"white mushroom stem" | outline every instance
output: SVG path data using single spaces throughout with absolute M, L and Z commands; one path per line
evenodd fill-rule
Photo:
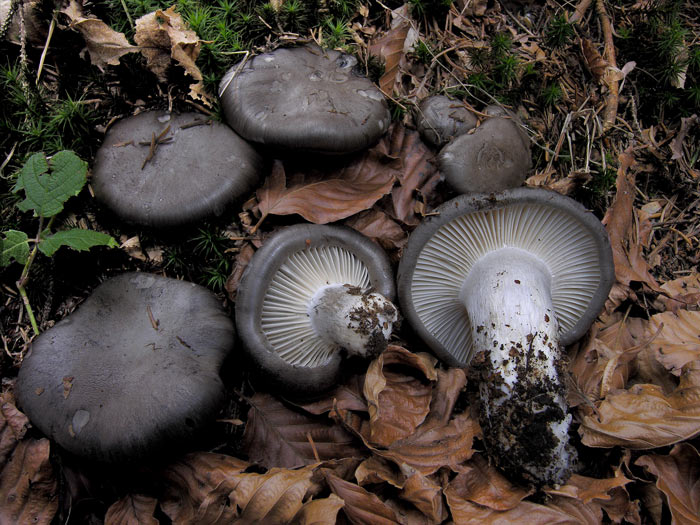
M 483 352 L 484 370 L 480 386 L 482 426 L 486 443 L 491 455 L 503 469 L 540 484 L 561 484 L 570 476 L 576 453 L 568 443 L 568 431 L 572 417 L 567 411 L 565 378 L 558 333 L 558 324 L 551 301 L 551 275 L 545 264 L 535 256 L 519 248 L 502 248 L 486 255 L 474 264 L 463 284 L 460 297 L 468 312 L 475 348 Z
M 349 285 L 334 284 L 321 287 L 310 300 L 308 310 L 312 327 L 320 338 L 344 348 L 351 354 L 363 356 L 374 355 L 382 351 L 387 345 L 393 327 L 393 323 L 397 321 L 398 313 L 394 305 L 379 293 L 370 293 Z

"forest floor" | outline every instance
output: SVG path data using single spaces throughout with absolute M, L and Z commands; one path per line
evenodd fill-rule
M 700 233 L 700 7 L 693 0 L 547 0 L 271 1 L 220 0 L 209 2 L 131 0 L 45 2 L 0 0 L 0 109 L 0 298 L 0 523 L 274 523 L 700 523 L 700 276 L 698 272 Z M 267 236 L 282 226 L 302 221 L 347 224 L 378 242 L 397 265 L 412 230 L 441 203 L 455 196 L 436 168 L 436 150 L 419 139 L 414 122 L 420 101 L 433 94 L 448 95 L 483 120 L 486 106 L 500 105 L 519 118 L 531 142 L 532 166 L 526 185 L 554 190 L 578 201 L 603 221 L 611 241 L 616 280 L 604 309 L 587 334 L 568 348 L 571 439 L 579 458 L 576 472 L 565 485 L 536 487 L 504 475 L 488 460 L 476 412 L 478 389 L 469 372 L 439 363 L 404 323 L 383 355 L 350 371 L 337 389 L 310 403 L 271 390 L 237 361 L 222 372 L 229 392 L 226 406 L 211 429 L 188 450 L 138 464 L 104 467 L 70 456 L 44 437 L 16 406 L 13 392 L 18 370 L 35 337 L 27 303 L 42 333 L 69 315 L 107 278 L 128 271 L 150 272 L 195 282 L 209 288 L 231 313 L 243 269 Z M 217 217 L 177 231 L 163 232 L 122 223 L 95 203 L 89 183 L 50 223 L 54 231 L 88 228 L 113 238 L 117 244 L 79 252 L 65 247 L 48 257 L 40 253 L 28 266 L 8 248 L 12 232 L 25 232 L 31 248 L 44 224 L 18 207 L 17 174 L 33 153 L 72 150 L 91 166 L 106 131 L 119 119 L 147 109 L 193 111 L 223 121 L 216 93 L 222 75 L 241 60 L 281 47 L 311 43 L 354 54 L 361 69 L 386 95 L 394 122 L 379 144 L 329 168 L 319 158 L 303 169 L 336 181 L 311 192 L 295 161 L 274 162 L 258 188 Z M 368 205 L 366 187 L 381 178 L 384 189 Z M 335 202 L 342 188 L 344 204 L 319 214 L 320 202 Z M 291 208 L 285 200 L 292 191 L 309 199 Z

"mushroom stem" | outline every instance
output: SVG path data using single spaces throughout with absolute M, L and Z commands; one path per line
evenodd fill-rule
M 308 310 L 312 326 L 319 337 L 344 348 L 351 354 L 363 356 L 376 355 L 386 347 L 391 333 L 393 324 L 398 318 L 397 308 L 381 294 L 365 291 L 350 285 L 333 284 L 321 287 L 310 300 Z
M 475 263 L 463 284 L 460 297 L 467 310 L 471 322 L 474 347 L 482 350 L 484 370 L 480 386 L 482 427 L 485 441 L 491 456 L 502 469 L 539 484 L 560 484 L 570 477 L 576 451 L 568 444 L 568 431 L 572 416 L 567 411 L 565 377 L 559 340 L 559 328 L 551 300 L 551 276 L 545 264 L 533 255 L 519 248 L 501 248 L 490 253 Z

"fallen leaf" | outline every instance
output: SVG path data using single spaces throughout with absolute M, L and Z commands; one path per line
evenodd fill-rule
M 611 493 L 613 489 L 624 486 L 633 480 L 627 479 L 619 470 L 617 476 L 612 478 L 603 479 L 599 479 L 573 474 L 566 484 L 560 487 L 545 489 L 546 494 L 564 496 L 576 499 L 584 503 L 607 501 L 612 498 Z
M 388 97 L 392 97 L 395 86 L 399 77 L 400 66 L 405 63 L 406 49 L 406 41 L 411 27 L 406 4 L 392 11 L 392 19 L 391 28 L 380 37 L 372 41 L 369 47 L 369 54 L 376 56 L 383 60 L 385 66 L 383 74 L 379 81 L 379 86 L 382 92 Z
M 585 63 L 595 80 L 602 81 L 606 70 L 609 66 L 608 62 L 604 59 L 600 53 L 589 39 L 582 38 L 580 43 Z
M 349 377 L 341 384 L 321 398 L 316 400 L 296 405 L 312 414 L 319 415 L 328 413 L 334 410 L 366 412 L 368 411 L 367 403 L 363 395 L 363 390 L 365 379 L 365 374 L 354 374 Z
M 359 447 L 354 437 L 343 428 L 330 419 L 322 416 L 316 416 L 291 407 L 269 394 L 257 393 L 249 401 L 251 405 L 243 438 L 245 448 L 250 460 L 267 467 L 296 467 L 317 462 L 315 453 L 322 460 L 350 457 L 361 457 L 367 454 Z
M 284 167 L 280 161 L 275 161 L 271 173 L 257 192 L 258 204 L 261 217 L 254 230 L 258 228 L 261 222 L 270 214 L 277 215 L 299 214 L 311 223 L 322 224 L 338 221 L 361 211 L 371 208 L 374 203 L 390 191 L 395 179 L 395 172 L 389 164 L 389 159 L 375 147 L 362 154 L 333 172 L 316 174 L 300 173 L 287 177 Z
M 94 18 L 88 18 L 84 16 L 81 3 L 76 0 L 70 0 L 69 4 L 60 11 L 69 18 L 69 27 L 81 33 L 85 40 L 91 63 L 102 70 L 107 65 L 118 66 L 120 57 L 129 53 L 138 51 L 137 47 L 129 43 L 125 35 L 114 30 L 101 20 Z
M 700 312 L 696 311 L 679 310 L 678 312 L 664 312 L 652 316 L 646 324 L 646 332 L 645 336 L 651 340 L 651 345 L 657 360 L 668 370 L 675 375 L 680 375 L 683 367 L 695 360 L 700 360 Z
M 208 105 L 212 105 L 214 99 L 205 91 L 202 74 L 195 63 L 200 51 L 200 41 L 195 32 L 189 29 L 174 5 L 164 11 L 160 9 L 136 19 L 134 39 L 139 46 L 141 52 L 147 60 L 147 66 L 162 82 L 167 79 L 166 72 L 172 61 L 184 68 L 186 74 L 192 77 L 196 82 L 190 85 L 189 95 L 196 100 L 200 100 Z
M 700 456 L 695 448 L 686 442 L 674 446 L 669 455 L 646 455 L 637 459 L 635 464 L 644 467 L 657 478 L 656 486 L 664 493 L 672 514 L 674 524 L 681 525 L 700 524 Z
M 683 143 L 691 127 L 700 122 L 698 115 L 691 115 L 693 116 L 681 118 L 681 125 L 677 135 L 669 144 L 672 154 L 671 160 L 678 160 L 684 157 L 683 147 Z
M 700 275 L 697 273 L 693 273 L 686 276 L 666 282 L 661 286 L 662 294 L 657 297 L 654 306 L 661 310 L 677 311 L 681 309 L 697 310 L 700 305 Z
M 370 456 L 359 465 L 355 472 L 355 478 L 360 486 L 371 484 L 387 483 L 395 487 L 400 489 L 404 487 L 406 480 L 405 474 L 397 467 L 392 463 L 380 457 Z
M 250 465 L 246 462 L 226 455 L 202 452 L 187 455 L 166 468 L 163 474 L 166 490 L 159 504 L 164 512 L 175 524 L 231 522 L 237 515 L 237 508 L 230 506 L 229 495 L 235 487 L 236 475 L 242 472 Z
M 29 424 L 28 418 L 16 408 L 14 401 L 9 394 L 0 394 L 0 470 L 4 465 L 17 444 L 26 434 Z
M 342 499 L 345 503 L 343 511 L 354 525 L 389 525 L 398 523 L 395 513 L 375 495 L 357 485 L 344 480 L 340 478 L 328 470 L 326 473 L 326 480 L 333 493 Z
M 27 439 L 20 441 L 16 446 L 11 456 L 0 473 L 0 523 L 15 524 L 50 524 L 58 508 L 58 500 L 57 483 L 49 457 L 50 451 L 50 441 L 44 438 L 39 440 Z
M 234 258 L 233 267 L 231 273 L 227 279 L 225 285 L 225 289 L 231 301 L 235 301 L 237 291 L 242 275 L 255 252 L 255 249 L 251 243 L 246 242 L 241 248 Z
M 700 362 L 695 361 L 685 367 L 678 386 L 672 393 L 666 395 L 660 386 L 652 384 L 637 384 L 628 389 L 612 392 L 600 403 L 595 415 L 585 416 L 579 430 L 584 445 L 591 447 L 612 447 L 618 445 L 633 449 L 647 449 L 670 445 L 692 438 L 700 434 Z
M 442 488 L 434 481 L 418 472 L 415 472 L 407 478 L 399 495 L 401 499 L 410 503 L 414 506 L 433 523 L 442 523 L 448 516 L 447 510 L 443 502 Z
M 330 494 L 327 498 L 313 500 L 306 502 L 290 522 L 291 525 L 335 525 L 337 522 L 337 515 L 340 510 L 345 504 L 341 498 L 334 494 Z
M 400 225 L 393 220 L 385 212 L 373 208 L 360 213 L 351 217 L 345 221 L 346 225 L 356 230 L 377 243 L 385 250 L 390 253 L 393 250 L 401 250 L 405 245 L 408 239 L 408 234 L 402 229 Z
M 435 367 L 437 360 L 429 354 L 415 354 L 392 344 L 370 364 L 365 378 L 364 393 L 367 400 L 370 418 L 370 432 L 369 440 L 373 445 L 386 446 L 412 435 L 428 414 L 432 396 L 432 386 L 430 382 L 438 379 Z M 392 367 L 400 367 L 398 372 L 392 371 Z M 412 374 L 407 373 L 408 369 L 415 372 Z
M 158 525 L 159 521 L 153 516 L 158 502 L 155 498 L 143 495 L 136 494 L 126 496 L 117 501 L 110 506 L 105 516 L 105 525 Z
M 514 485 L 483 457 L 477 454 L 464 464 L 462 470 L 449 484 L 447 488 L 453 496 L 463 499 L 494 510 L 503 511 L 517 507 L 523 499 L 530 495 L 533 491 Z

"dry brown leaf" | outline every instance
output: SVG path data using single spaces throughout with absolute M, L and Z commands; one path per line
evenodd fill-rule
M 344 507 L 345 503 L 342 499 L 334 494 L 330 494 L 330 497 L 309 501 L 304 504 L 297 514 L 290 523 L 290 525 L 335 525 L 337 521 L 337 515 L 340 509 Z
M 2 394 L 0 397 L 0 470 L 4 466 L 7 460 L 19 441 L 24 437 L 29 425 L 29 421 L 27 417 L 17 409 L 12 398 L 9 394 Z
M 384 94 L 389 97 L 393 96 L 394 88 L 399 78 L 400 67 L 405 61 L 406 50 L 405 52 L 406 42 L 410 28 L 410 24 L 405 6 L 403 6 L 392 12 L 393 19 L 391 28 L 380 37 L 374 40 L 369 47 L 369 54 L 376 56 L 383 60 L 385 65 L 384 72 L 379 81 L 379 87 Z
M 160 9 L 136 19 L 134 39 L 139 46 L 141 52 L 147 60 L 147 67 L 162 81 L 166 81 L 166 72 L 172 61 L 183 67 L 186 73 L 193 78 L 196 82 L 190 85 L 189 95 L 196 100 L 200 100 L 208 105 L 212 104 L 212 97 L 205 91 L 202 74 L 195 63 L 200 51 L 200 42 L 195 32 L 189 29 L 174 5 L 164 11 Z
M 251 243 L 246 242 L 241 248 L 234 258 L 233 267 L 232 271 L 225 284 L 225 289 L 231 301 L 235 301 L 237 291 L 242 275 L 255 252 L 255 249 Z
M 672 160 L 678 160 L 684 158 L 683 145 L 684 141 L 690 128 L 700 122 L 698 115 L 693 115 L 686 118 L 681 118 L 681 126 L 675 138 L 670 142 L 669 146 L 672 152 Z
M 359 485 L 377 484 L 386 482 L 399 489 L 403 488 L 406 481 L 406 476 L 392 463 L 380 457 L 372 456 L 362 462 L 357 468 L 354 475 Z
M 158 502 L 155 498 L 143 495 L 136 494 L 126 496 L 117 501 L 110 506 L 105 516 L 105 525 L 158 525 L 159 521 L 153 516 Z
M 128 53 L 139 51 L 137 47 L 129 43 L 125 35 L 114 30 L 101 20 L 94 18 L 88 18 L 84 16 L 81 3 L 76 0 L 71 0 L 68 5 L 60 11 L 68 17 L 71 28 L 80 32 L 85 40 L 91 63 L 102 70 L 107 65 L 119 65 L 119 58 Z
M 375 495 L 370 493 L 357 485 L 341 479 L 330 471 L 325 471 L 327 482 L 333 493 L 342 499 L 345 503 L 343 511 L 354 525 L 391 525 L 399 523 L 395 513 Z
M 360 412 L 367 412 L 368 410 L 366 401 L 363 395 L 363 390 L 365 379 L 365 374 L 356 374 L 350 376 L 342 383 L 323 397 L 313 401 L 297 405 L 312 414 L 319 415 L 327 413 L 333 410 L 345 411 L 350 410 Z
M 314 463 L 317 455 L 322 460 L 350 457 L 361 457 L 367 454 L 359 447 L 355 438 L 342 427 L 326 417 L 313 415 L 287 405 L 271 395 L 259 392 L 249 399 L 251 406 L 243 438 L 246 452 L 251 460 L 267 467 L 286 467 L 291 468 Z
M 434 481 L 418 472 L 414 472 L 406 480 L 403 488 L 400 494 L 401 499 L 405 500 L 413 505 L 425 516 L 429 519 L 431 523 L 441 523 L 447 518 L 448 513 L 443 501 L 442 487 Z
M 402 249 L 408 240 L 408 234 L 402 229 L 400 225 L 393 220 L 385 212 L 373 208 L 351 217 L 345 221 L 346 225 L 358 231 L 378 244 L 385 250 L 389 252 Z
M 673 523 L 679 525 L 700 525 L 700 456 L 695 448 L 686 442 L 674 446 L 669 455 L 648 455 L 638 458 L 635 464 L 644 467 L 657 478 L 657 486 L 666 496 L 673 518 Z
M 649 384 L 638 384 L 627 390 L 611 392 L 600 404 L 595 415 L 584 417 L 580 430 L 583 444 L 590 447 L 605 447 L 621 446 L 634 449 L 647 449 L 670 445 L 692 438 L 700 433 L 700 361 L 686 365 L 678 386 L 672 393 L 666 395 L 660 386 Z
M 563 496 L 576 499 L 584 503 L 588 503 L 592 501 L 599 503 L 603 501 L 609 501 L 612 497 L 611 493 L 615 488 L 622 487 L 633 480 L 627 479 L 618 469 L 616 477 L 604 479 L 599 479 L 573 474 L 566 484 L 560 487 L 546 489 L 545 492 L 551 495 Z
M 463 499 L 494 510 L 505 511 L 517 507 L 523 499 L 530 495 L 533 491 L 514 485 L 483 457 L 477 454 L 465 464 L 461 472 L 449 483 L 448 488 L 453 496 Z
M 229 495 L 235 487 L 236 476 L 250 465 L 246 462 L 226 455 L 202 452 L 187 455 L 165 469 L 163 477 L 166 484 L 165 494 L 160 500 L 160 505 L 165 514 L 176 524 L 204 523 L 231 522 L 237 515 L 237 509 L 229 504 Z
M 370 435 L 368 439 L 373 445 L 388 446 L 397 441 L 412 435 L 428 414 L 431 401 L 433 388 L 430 382 L 437 380 L 436 359 L 427 353 L 415 354 L 401 347 L 392 344 L 370 364 L 365 378 L 364 395 L 367 400 L 370 417 Z M 399 367 L 399 371 L 393 371 L 394 367 Z M 415 373 L 407 374 L 408 369 Z
M 700 305 L 700 276 L 697 272 L 671 281 L 665 282 L 661 287 L 662 293 L 655 302 L 654 306 L 661 310 L 677 311 L 680 309 L 688 309 L 697 310 Z
M 58 508 L 57 482 L 49 459 L 50 447 L 49 440 L 44 438 L 39 440 L 29 439 L 22 440 L 16 446 L 11 456 L 0 473 L 0 524 L 50 524 Z
M 310 175 L 302 173 L 288 177 L 281 162 L 276 160 L 271 173 L 257 192 L 258 204 L 261 217 L 255 228 L 270 214 L 277 215 L 299 214 L 312 223 L 323 224 L 340 220 L 372 207 L 374 203 L 391 190 L 395 180 L 395 171 L 389 163 L 389 159 L 375 147 L 331 173 Z
M 668 370 L 675 375 L 680 375 L 682 368 L 691 362 L 700 359 L 700 312 L 695 311 L 680 310 L 676 313 L 672 312 L 665 312 L 652 316 L 646 324 L 646 337 L 651 341 L 650 345 L 655 353 L 656 359 Z
M 608 62 L 604 59 L 600 53 L 589 39 L 581 38 L 581 47 L 583 56 L 587 67 L 597 82 L 598 81 L 602 81 L 606 70 L 609 66 Z

